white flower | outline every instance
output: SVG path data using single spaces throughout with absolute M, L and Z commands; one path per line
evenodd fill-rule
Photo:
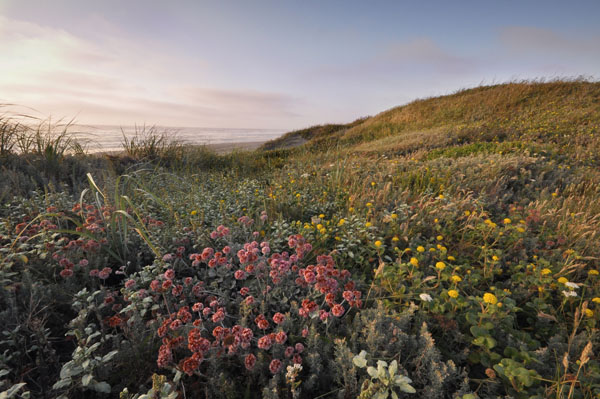
M 578 289 L 579 287 L 577 283 L 570 282 L 566 282 L 565 285 L 567 287 L 573 289 Z
M 420 299 L 425 302 L 431 302 L 433 299 L 429 294 L 423 293 L 419 295 Z
M 305 173 L 300 176 L 303 178 L 307 178 L 311 175 L 309 173 Z
M 286 377 L 291 380 L 295 379 L 296 376 L 302 371 L 303 367 L 299 364 L 295 364 L 292 366 L 287 366 L 287 370 Z
M 565 297 L 577 297 L 577 293 L 574 291 L 567 291 L 563 290 L 562 292 Z

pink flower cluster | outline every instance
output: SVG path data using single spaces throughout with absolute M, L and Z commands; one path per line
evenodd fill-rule
M 183 339 L 192 354 L 176 364 L 178 369 L 190 375 L 197 371 L 204 359 L 210 356 L 242 354 L 245 367 L 249 370 L 254 368 L 258 358 L 252 349 L 270 352 L 275 346 L 286 348 L 282 359 L 270 358 L 269 368 L 272 373 L 278 373 L 286 362 L 301 364 L 304 345 L 296 340 L 300 337 L 306 338 L 309 333 L 308 327 L 314 323 L 312 316 L 316 314 L 322 322 L 328 322 L 331 316 L 342 317 L 347 311 L 347 307 L 361 307 L 361 292 L 356 290 L 349 271 L 336 268 L 332 257 L 327 255 L 317 256 L 315 264 L 303 267 L 298 264 L 313 248 L 300 234 L 288 238 L 288 244 L 292 251 L 272 254 L 268 241 L 246 243 L 233 255 L 230 246 L 217 253 L 213 248 L 205 248 L 202 252 L 188 255 L 197 274 L 207 273 L 210 269 L 223 264 L 228 268 L 238 265 L 236 269 L 228 274 L 219 273 L 220 278 L 230 279 L 220 283 L 224 287 L 230 287 L 240 294 L 231 298 L 231 293 L 211 294 L 204 290 L 203 282 L 191 277 L 184 277 L 185 287 L 178 283 L 177 273 L 170 267 L 149 285 L 158 304 L 166 299 L 172 303 L 162 308 L 170 312 L 157 329 L 157 333 L 163 340 L 157 361 L 159 367 L 173 366 L 176 349 Z M 303 293 L 297 300 L 301 305 L 297 312 L 292 312 L 289 303 L 280 303 L 282 307 L 269 314 L 262 309 L 272 309 L 276 300 L 282 291 L 287 293 L 291 291 Z M 245 327 L 240 322 L 234 324 L 237 311 L 242 311 L 244 319 L 255 321 Z M 233 313 L 228 314 L 225 304 L 233 307 Z M 165 297 L 159 295 L 169 291 L 174 295 Z M 293 337 L 293 346 L 287 342 Z M 248 223 L 246 218 L 239 223 Z
M 216 230 L 211 232 L 210 234 L 210 238 L 214 240 L 218 238 L 221 238 L 226 236 L 230 234 L 230 229 L 222 225 L 219 225 Z
M 208 247 L 203 250 L 201 254 L 195 253 L 189 254 L 189 259 L 192 260 L 192 267 L 199 267 L 203 261 L 205 263 L 211 268 L 213 268 L 217 266 L 221 266 L 225 265 L 228 269 L 232 267 L 228 262 L 226 255 L 230 253 L 230 249 L 227 245 L 223 250 L 219 252 L 215 252 L 213 248 Z

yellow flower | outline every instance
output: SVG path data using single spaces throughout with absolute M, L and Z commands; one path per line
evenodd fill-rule
M 465 216 L 470 216 L 471 212 L 468 210 L 467 210 L 464 212 Z
M 585 312 L 586 317 L 590 318 L 593 317 L 594 313 L 591 309 L 586 309 Z
M 350 207 L 349 210 L 350 213 L 354 212 L 354 207 Z
M 370 227 L 372 226 L 372 223 L 368 222 L 366 224 L 365 222 L 365 227 L 369 228 Z
M 391 215 L 392 220 L 393 219 L 397 219 L 398 217 L 398 215 L 394 213 L 392 214 Z
M 377 240 L 377 242 L 376 240 L 374 244 L 377 248 L 381 247 L 382 243 L 381 241 Z
M 510 218 L 505 218 L 504 220 L 503 218 L 503 223 L 506 224 L 511 224 L 511 222 L 512 222 Z
M 434 220 L 434 224 L 435 222 L 436 224 L 439 222 L 438 218 L 435 218 Z
M 440 261 L 441 262 L 437 262 L 435 266 L 439 271 L 444 270 L 446 266 L 445 263 Z
M 296 195 L 297 198 L 300 198 L 301 196 L 300 192 L 299 194 L 298 192 Z
M 195 216 L 197 214 L 197 210 L 192 210 L 190 214 L 193 216 Z
M 439 235 L 435 238 L 439 241 L 442 241 L 443 240 L 443 236 L 441 235 Z
M 399 238 L 396 236 L 395 235 L 392 239 L 393 242 L 395 242 L 399 241 Z
M 551 270 L 547 268 L 545 268 L 541 270 L 541 274 L 544 275 L 550 274 L 551 272 Z
M 373 187 L 377 184 L 374 182 L 375 181 L 371 182 L 371 186 Z
M 419 264 L 418 259 L 414 257 L 413 256 L 410 260 L 410 263 L 414 266 L 418 266 Z
M 342 218 L 342 219 L 339 220 L 338 225 L 340 226 L 344 225 L 345 221 L 346 220 Z
M 453 290 L 448 290 L 448 296 L 450 296 L 452 298 L 456 298 L 460 295 L 459 294 L 457 290 L 451 289 Z
M 444 195 L 442 194 L 438 194 L 440 195 L 436 198 L 440 199 L 444 199 Z
M 519 227 L 518 226 L 517 231 L 521 233 L 525 232 L 525 229 L 523 227 Z
M 497 305 L 500 309 L 503 305 L 503 303 L 502 302 L 498 302 Z
M 319 217 L 320 218 L 322 219 L 326 217 L 325 216 L 324 214 L 320 214 Z
M 600 297 L 596 297 L 592 299 L 592 302 L 597 303 L 599 303 L 600 305 Z
M 552 197 L 557 197 L 558 195 L 558 193 L 557 192 L 553 192 L 552 195 Z
M 450 255 L 449 257 L 448 255 L 447 259 L 450 261 L 454 261 L 456 260 L 455 257 Z
M 588 275 L 598 275 L 599 273 L 599 271 L 597 270 L 591 269 L 593 270 L 589 270 L 588 273 Z
M 462 279 L 460 276 L 454 275 L 451 278 L 451 280 L 455 283 L 457 283 L 463 280 Z
M 319 230 L 323 229 L 323 225 L 321 224 L 317 224 L 317 226 L 316 226 L 318 230 Z
M 494 294 L 490 293 L 486 293 L 483 296 L 484 303 L 485 302 L 492 305 L 497 303 L 497 298 Z
M 421 253 L 425 251 L 425 248 L 422 246 L 418 246 L 417 248 L 417 252 L 421 252 Z
M 322 235 L 326 234 L 327 230 L 324 228 L 320 229 L 319 231 Z
M 367 207 L 372 207 L 373 205 L 373 204 L 369 202 L 367 203 L 366 204 Z
M 430 252 L 435 252 L 436 250 L 436 249 L 432 247 L 432 248 L 429 249 Z
M 564 277 L 559 277 L 557 281 L 562 284 L 564 284 L 568 282 L 568 280 Z
M 494 261 L 498 261 L 499 259 L 499 257 L 495 255 L 493 256 L 492 257 L 493 262 Z

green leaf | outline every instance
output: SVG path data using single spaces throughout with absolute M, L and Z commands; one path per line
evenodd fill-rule
M 56 390 L 68 387 L 72 384 L 72 379 L 69 377 L 57 381 L 53 386 L 53 389 L 57 389 Z
M 93 379 L 93 375 L 91 374 L 87 374 L 82 377 L 82 385 L 84 386 L 88 386 L 91 382 Z
M 406 383 L 404 383 L 399 386 L 400 390 L 406 393 L 416 393 L 416 392 L 415 388 L 410 385 Z
M 95 384 L 94 383 L 93 389 L 98 392 L 104 393 L 108 393 L 107 394 L 111 392 L 111 387 L 108 383 L 104 382 L 99 382 Z
M 0 399 L 8 399 L 13 397 L 20 389 L 26 385 L 26 383 L 19 383 L 12 386 L 12 387 L 5 391 L 0 393 Z
M 484 336 L 489 335 L 489 334 L 488 330 L 478 326 L 472 326 L 470 329 L 471 334 L 475 337 L 480 337 Z
M 397 361 L 395 360 L 393 360 L 388 369 L 390 376 L 390 377 L 394 378 L 393 377 L 396 373 L 398 369 Z
M 102 357 L 102 362 L 107 362 L 111 360 L 118 352 L 118 350 L 114 350 L 110 352 Z
M 366 356 L 367 352 L 363 350 L 359 353 L 359 355 L 354 356 L 353 361 L 354 365 L 360 368 L 362 368 L 366 367 L 367 363 Z
M 371 397 L 374 399 L 384 399 L 388 398 L 389 395 L 389 391 L 387 390 L 383 391 L 380 391 L 376 393 Z

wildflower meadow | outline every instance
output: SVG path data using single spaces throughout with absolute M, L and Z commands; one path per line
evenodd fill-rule
M 0 398 L 457 398 L 596 398 L 600 396 L 599 332 L 600 306 L 600 153 L 599 83 L 579 82 L 518 83 L 473 89 L 450 96 L 425 100 L 350 125 L 300 133 L 309 141 L 303 146 L 218 155 L 204 149 L 183 149 L 174 144 L 144 153 L 144 140 L 128 144 L 135 149 L 128 157 L 107 157 L 65 151 L 48 161 L 46 152 L 7 150 L 1 154 L 0 230 Z

